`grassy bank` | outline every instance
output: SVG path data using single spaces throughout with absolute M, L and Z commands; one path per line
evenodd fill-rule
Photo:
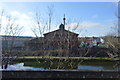
M 61 57 L 47 56 L 27 56 L 19 57 L 13 56 L 15 57 L 0 57 L 3 58 L 12 58 L 25 59 L 108 59 L 108 60 L 113 58 L 105 57 Z

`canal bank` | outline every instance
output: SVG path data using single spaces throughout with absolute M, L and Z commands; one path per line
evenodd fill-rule
M 120 59 L 115 59 L 117 60 L 113 59 L 93 59 L 95 58 L 91 59 L 72 59 L 68 58 L 70 59 L 58 58 L 59 59 L 55 58 L 14 58 L 16 59 L 12 59 L 12 61 L 25 62 L 30 62 L 37 61 L 37 60 L 41 62 L 47 61 L 45 62 L 52 62 L 50 61 L 54 62 L 65 61 L 69 61 L 78 62 L 83 61 L 96 62 L 119 62 L 120 60 Z
M 91 69 L 97 70 L 95 69 L 110 70 L 118 70 L 120 68 L 119 64 L 120 66 L 120 61 L 116 60 L 102 60 L 98 59 L 100 60 L 96 59 L 97 60 L 93 59 L 91 59 L 87 60 L 89 59 L 84 60 L 80 59 L 21 59 L 13 61 L 12 61 L 10 65 L 15 66 L 17 65 L 15 64 L 25 64 L 21 67 L 25 66 L 26 67 L 43 68 L 46 69 L 65 69 L 69 70 L 74 69 L 78 70 L 76 69 L 82 70 L 80 69 L 87 70 L 85 69 L 89 70 L 93 70 Z

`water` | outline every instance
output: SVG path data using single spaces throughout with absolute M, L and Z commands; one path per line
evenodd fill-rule
M 96 66 L 90 65 L 92 66 L 88 65 L 79 65 L 78 68 L 78 70 L 120 70 L 120 66 L 119 68 L 117 67 L 118 68 L 114 68 L 110 69 L 102 66 Z
M 80 66 L 79 64 L 77 69 L 80 70 L 120 70 L 120 64 L 119 64 L 116 62 L 84 62 L 83 64 L 82 62 Z
M 63 69 L 63 66 L 65 66 L 64 70 L 65 69 L 69 69 L 84 70 L 120 70 L 120 66 L 118 66 L 114 67 L 115 62 L 114 64 L 114 62 L 85 62 L 80 64 L 76 63 L 72 63 L 74 64 L 72 68 L 71 67 L 69 64 L 70 63 L 64 63 L 60 65 L 59 69 Z M 40 63 L 36 62 L 27 62 L 21 63 L 17 62 L 19 63 L 9 64 L 7 69 L 15 69 L 26 70 L 30 69 L 28 70 L 33 69 L 57 69 L 59 64 L 57 61 L 57 63 L 53 63 L 50 68 L 50 63 L 48 62 L 49 63 L 43 62 Z
M 95 66 L 83 65 L 79 65 L 78 68 L 78 70 L 105 70 L 105 68 L 100 66 Z
M 18 69 L 22 70 L 33 69 L 44 69 L 42 68 L 37 68 L 28 66 L 24 66 L 24 63 L 16 63 L 18 64 L 15 64 L 11 65 L 9 63 L 7 69 Z M 4 65 L 3 64 L 3 66 L 4 66 Z M 0 68 L 1 68 L 1 67 L 0 66 Z

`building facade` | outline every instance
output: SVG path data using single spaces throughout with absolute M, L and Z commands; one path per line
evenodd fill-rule
M 78 44 L 78 34 L 77 34 L 73 32 L 71 32 L 67 30 L 65 30 L 65 27 L 62 23 L 59 27 L 59 29 L 48 33 L 44 34 L 44 40 L 45 46 L 44 44 L 45 49 L 53 49 L 51 50 L 60 49 L 70 49 L 77 48 Z
M 15 50 L 22 50 L 27 48 L 27 42 L 32 39 L 32 37 L 18 36 L 7 36 L 5 35 L 0 37 L 2 37 L 2 50 L 10 50 L 8 49 Z
M 55 50 L 62 49 L 66 50 L 70 49 L 74 49 L 78 47 L 78 34 L 75 33 L 67 30 L 65 30 L 65 26 L 62 24 L 60 24 L 59 29 L 58 29 L 54 31 L 43 34 L 45 36 L 43 37 L 35 38 L 31 40 L 28 42 L 29 48 L 31 50 Z

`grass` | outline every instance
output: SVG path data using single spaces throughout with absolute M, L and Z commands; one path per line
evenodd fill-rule
M 26 59 L 37 59 L 35 58 L 40 59 L 111 59 L 113 58 L 105 57 L 62 57 L 48 56 L 27 56 L 19 57 L 13 56 L 15 57 L 0 57 L 1 58 L 13 58 Z

